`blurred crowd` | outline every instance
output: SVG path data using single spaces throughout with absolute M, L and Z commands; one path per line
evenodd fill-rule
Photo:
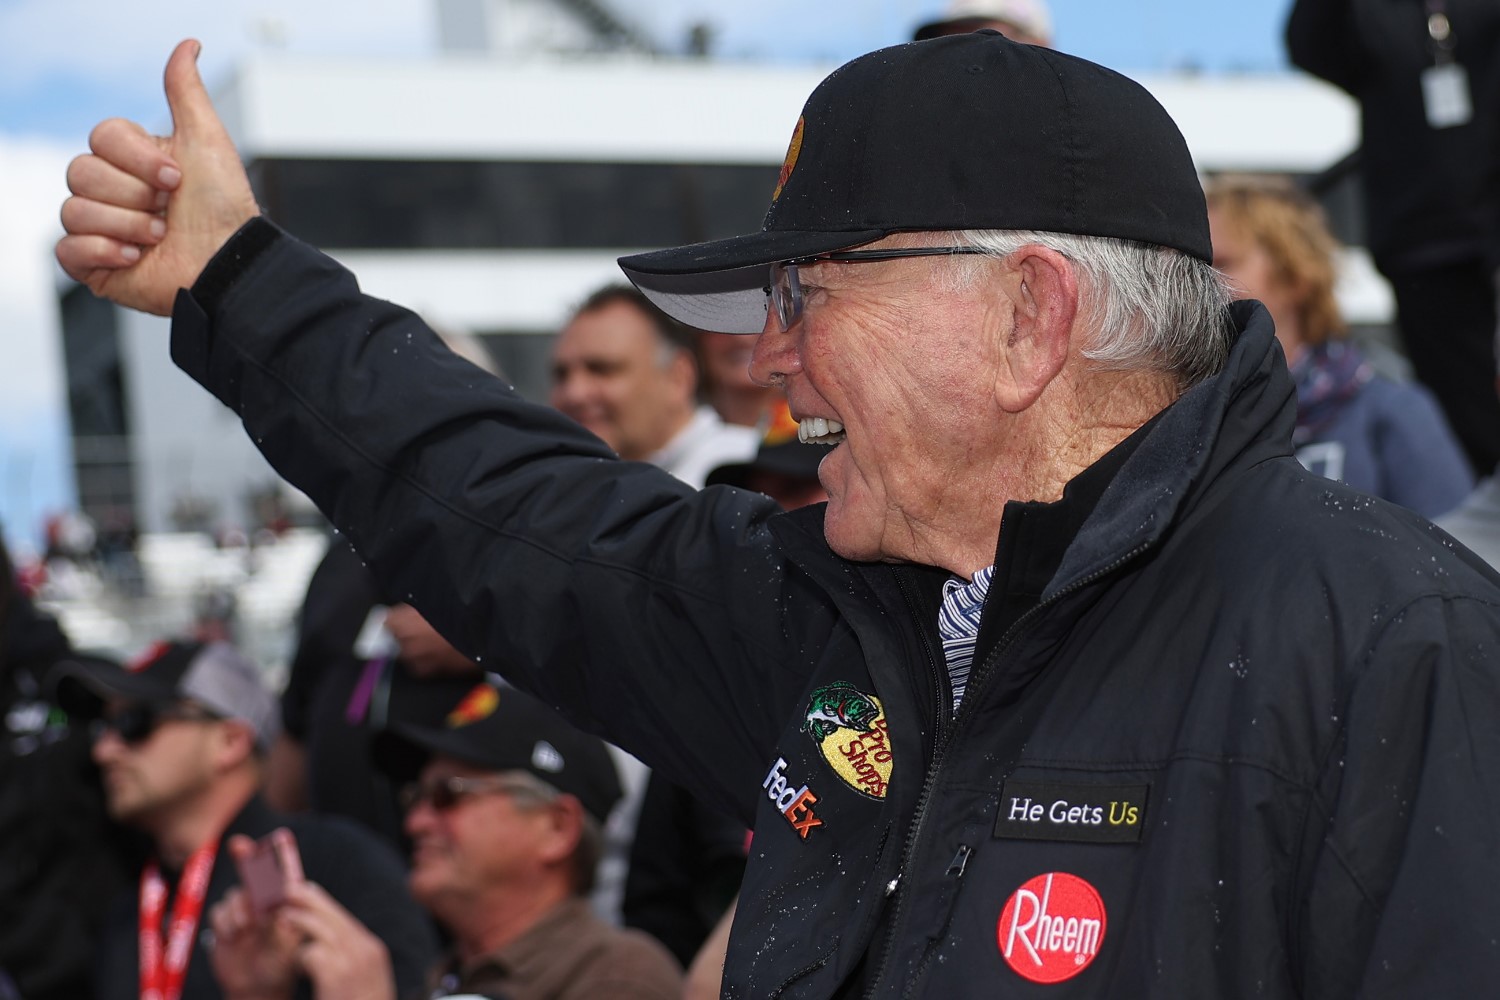
M 169 635 L 126 663 L 77 647 L 33 602 L 49 571 L 0 564 L 0 691 L 6 724 L 0 755 L 0 998 L 433 996 L 459 992 L 513 998 L 717 996 L 725 936 L 753 834 L 562 719 L 452 648 L 400 594 L 382 593 L 354 550 L 334 536 L 306 588 L 288 677 L 275 687 L 237 644 L 233 607 L 206 601 L 190 634 Z M 1500 7 L 1470 0 L 1425 5 L 1420 36 L 1384 5 L 1353 0 L 1298 0 L 1287 30 L 1293 61 L 1351 93 L 1362 106 L 1365 224 L 1375 262 L 1395 290 L 1397 332 L 1416 379 L 1383 370 L 1342 318 L 1335 293 L 1342 254 L 1315 194 L 1291 178 L 1220 176 L 1205 180 L 1216 266 L 1243 296 L 1266 304 L 1297 389 L 1296 455 L 1306 469 L 1432 517 L 1493 563 L 1500 559 L 1500 412 L 1494 347 L 1497 232 L 1490 197 L 1500 160 L 1491 127 L 1500 117 Z M 626 284 L 589 293 L 554 340 L 550 402 L 629 460 L 655 464 L 695 487 L 754 489 L 792 509 L 821 500 L 818 445 L 801 443 L 780 391 L 749 380 L 750 338 L 686 329 Z M 125 587 L 139 585 L 135 532 L 127 520 L 101 527 L 67 516 L 48 526 L 44 567 L 100 566 Z M 1051 44 L 1051 20 L 1040 0 L 966 0 L 917 36 L 994 27 L 1032 44 Z

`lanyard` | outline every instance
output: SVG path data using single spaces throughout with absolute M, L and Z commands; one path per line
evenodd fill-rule
M 193 853 L 180 876 L 167 936 L 164 944 L 162 930 L 166 899 L 166 887 L 158 866 L 153 860 L 143 872 L 140 887 L 139 940 L 140 1000 L 179 1000 L 196 930 L 202 911 L 218 845 L 216 839 Z

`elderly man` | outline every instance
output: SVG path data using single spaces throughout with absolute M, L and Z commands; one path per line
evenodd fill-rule
M 682 971 L 663 946 L 643 933 L 612 928 L 593 915 L 587 900 L 602 847 L 602 825 L 621 794 L 616 772 L 605 744 L 570 727 L 552 710 L 520 692 L 481 683 L 456 706 L 440 727 L 399 722 L 376 738 L 375 761 L 404 788 L 406 830 L 413 844 L 409 885 L 414 895 L 448 931 L 454 944 L 447 958 L 431 972 L 424 996 L 481 994 L 501 1000 L 676 1000 L 681 990 Z M 284 964 L 269 958 L 282 950 L 312 978 L 316 997 L 397 998 L 386 949 L 356 918 L 323 892 L 295 889 L 275 921 L 255 921 L 244 894 L 231 895 L 212 915 L 217 939 L 214 961 L 230 1000 L 273 1000 L 290 994 L 261 979 L 262 970 Z
M 302 870 L 368 924 L 391 949 L 396 976 L 406 989 L 416 986 L 435 948 L 433 929 L 403 886 L 401 860 L 372 834 L 351 824 L 310 815 L 284 819 L 271 812 L 259 798 L 263 755 L 275 730 L 275 699 L 262 683 L 257 668 L 227 644 L 163 643 L 126 669 L 104 661 L 63 662 L 54 671 L 59 699 L 72 713 L 99 719 L 92 755 L 102 774 L 110 817 L 147 835 L 152 853 L 139 877 L 139 891 L 114 909 L 94 969 L 98 998 L 214 1000 L 222 995 L 206 952 L 209 936 L 199 933 L 204 914 L 240 881 L 223 845 L 229 839 L 262 837 L 285 822 L 299 838 Z
M 173 356 L 238 412 L 277 467 L 316 498 L 382 574 L 454 641 L 695 791 L 754 823 L 756 834 L 724 976 L 728 996 L 1043 996 L 1213 996 L 1464 996 L 1500 976 L 1496 782 L 1500 777 L 1500 579 L 1419 517 L 1309 475 L 1290 456 L 1293 390 L 1264 309 L 1227 299 L 1211 260 L 1204 199 L 1181 133 L 1141 86 L 1089 62 L 982 31 L 899 46 L 860 57 L 825 79 L 804 107 L 761 233 L 622 260 L 626 272 L 667 311 L 698 327 L 757 334 L 756 377 L 784 386 L 804 437 L 832 446 L 819 471 L 830 502 L 774 517 L 771 502 L 730 488 L 694 492 L 647 466 L 613 463 L 601 443 L 431 349 L 420 367 L 383 349 L 422 331 L 413 314 L 360 296 L 349 273 L 262 219 L 183 45 L 167 66 L 176 133 L 165 140 L 109 122 L 73 167 L 59 260 L 101 295 L 174 316 Z

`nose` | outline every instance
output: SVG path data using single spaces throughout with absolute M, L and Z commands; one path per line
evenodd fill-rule
M 403 823 L 403 828 L 408 837 L 415 837 L 424 830 L 431 828 L 432 822 L 436 815 L 436 811 L 425 797 L 417 801 L 407 810 Z
M 799 341 L 803 325 L 801 321 L 793 325 L 792 331 L 783 331 L 774 310 L 768 309 L 765 324 L 760 334 L 756 337 L 749 368 L 751 380 L 762 386 L 783 386 L 787 377 L 802 371 Z
M 93 761 L 99 765 L 103 765 L 116 758 L 125 744 L 113 728 L 106 726 L 99 726 L 93 735 L 90 751 Z

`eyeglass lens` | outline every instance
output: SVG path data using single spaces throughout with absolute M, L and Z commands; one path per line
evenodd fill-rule
M 147 703 L 133 703 L 112 712 L 108 712 L 94 723 L 94 734 L 96 738 L 106 729 L 115 732 L 125 744 L 134 746 L 148 740 L 162 723 L 170 720 L 183 721 L 216 721 L 219 717 L 210 711 L 190 705 L 154 705 Z
M 161 719 L 155 707 L 147 704 L 132 704 L 116 712 L 105 715 L 99 721 L 99 727 L 113 731 L 126 744 L 134 745 L 145 741 L 153 734 Z
M 776 263 L 771 266 L 769 291 L 772 307 L 776 314 L 782 332 L 789 331 L 801 316 L 803 308 L 803 300 L 797 264 Z
M 470 790 L 462 778 L 453 777 L 433 780 L 411 782 L 401 789 L 400 798 L 403 809 L 410 810 L 425 801 L 438 811 L 446 811 L 454 807 Z

